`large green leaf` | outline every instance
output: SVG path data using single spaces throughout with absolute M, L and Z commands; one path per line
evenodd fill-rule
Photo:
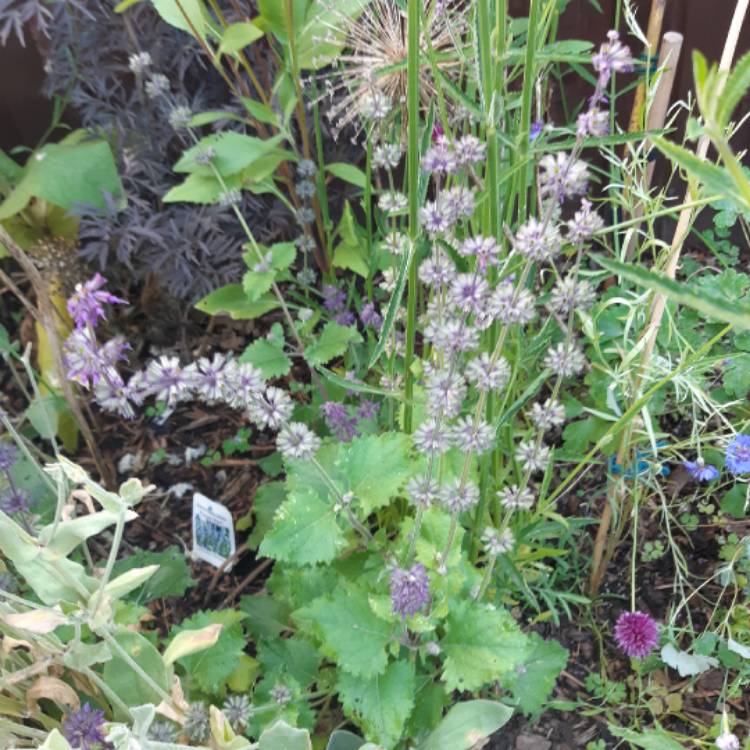
M 260 554 L 281 561 L 298 565 L 307 565 L 332 561 L 347 545 L 345 534 L 338 523 L 332 505 L 326 502 L 314 491 L 301 489 L 292 492 L 276 513 L 273 526 L 262 541 L 259 550 Z
M 366 514 L 386 505 L 413 473 L 414 466 L 408 455 L 410 442 L 409 437 L 401 433 L 385 433 L 378 435 L 369 435 L 356 438 L 347 445 L 343 446 L 338 463 L 346 482 L 347 490 L 352 492 Z
M 132 668 L 124 658 L 113 649 L 111 659 L 104 664 L 103 677 L 106 684 L 129 706 L 138 706 L 147 703 L 158 704 L 162 700 L 161 695 Z M 114 639 L 119 645 L 155 684 L 168 693 L 170 689 L 170 671 L 157 650 L 144 636 L 121 627 L 114 635 Z
M 527 638 L 520 631 L 516 623 L 507 611 L 477 602 L 462 601 L 451 605 L 446 622 L 446 633 L 441 642 L 445 657 L 442 677 L 448 689 L 464 691 L 477 690 L 501 677 L 525 662 L 527 651 Z
M 350 343 L 361 341 L 361 336 L 354 327 L 344 326 L 334 321 L 329 321 L 324 327 L 319 337 L 308 346 L 304 353 L 305 359 L 311 367 L 326 364 L 331 360 L 344 354 Z
M 57 604 L 61 601 L 77 602 L 84 591 L 90 594 L 98 588 L 98 582 L 86 574 L 83 566 L 49 551 L 7 515 L 0 510 L 0 552 L 13 563 L 14 567 L 23 573 L 24 580 L 44 604 Z
M 289 357 L 284 353 L 283 346 L 275 340 L 265 338 L 257 340 L 249 345 L 238 360 L 244 363 L 251 363 L 260 370 L 264 378 L 269 379 L 286 375 L 290 371 L 292 363 Z
M 113 569 L 113 576 L 118 576 L 132 569 L 149 565 L 158 565 L 159 569 L 150 579 L 140 587 L 129 594 L 129 599 L 146 602 L 154 599 L 172 596 L 182 596 L 188 588 L 195 584 L 186 561 L 185 553 L 174 544 L 161 552 L 154 552 L 137 549 L 130 555 L 117 561 Z
M 245 293 L 241 284 L 228 284 L 210 293 L 195 304 L 196 309 L 209 315 L 225 314 L 236 320 L 252 319 L 260 316 L 280 306 L 278 300 L 270 294 L 254 301 L 250 301 Z
M 105 208 L 104 193 L 118 196 L 123 192 L 110 147 L 105 141 L 91 140 L 79 142 L 69 136 L 66 142 L 57 144 L 48 144 L 30 156 L 21 176 L 14 189 L 0 207 L 0 220 L 6 219 L 23 210 L 32 197 L 41 198 L 63 208 L 68 209 L 79 204 L 86 204 L 101 209 Z
M 278 151 L 285 157 L 290 155 L 276 147 L 283 141 L 283 135 L 278 135 L 266 140 L 234 131 L 229 131 L 210 135 L 203 138 L 197 144 L 186 151 L 174 166 L 176 172 L 199 174 L 203 176 L 212 176 L 215 170 L 224 177 L 240 173 L 270 154 Z M 210 165 L 200 165 L 200 156 L 210 149 L 214 154 Z
M 282 39 L 287 40 L 286 0 L 258 0 L 257 4 L 260 15 L 256 22 Z M 292 9 L 294 31 L 298 31 L 303 27 L 310 0 L 293 0 Z
M 398 742 L 403 732 L 404 727 L 414 707 L 415 681 L 414 662 L 401 660 L 390 664 L 383 674 L 368 678 L 357 677 L 345 672 L 341 672 L 337 685 L 339 696 L 347 715 L 354 718 L 363 728 L 367 737 L 386 747 L 394 747 Z
M 334 594 L 316 599 L 308 606 L 295 613 L 294 618 L 305 622 L 310 621 L 322 641 L 324 652 L 338 663 L 341 669 L 357 677 L 372 678 L 384 672 L 388 661 L 386 649 L 393 636 L 393 626 L 377 617 L 369 605 L 367 594 L 360 589 L 340 587 Z
M 593 258 L 601 266 L 633 283 L 664 295 L 675 302 L 695 309 L 711 318 L 726 322 L 744 329 L 750 329 L 750 306 L 738 301 L 730 302 L 705 287 L 694 291 L 688 284 L 680 283 L 639 266 L 627 264 L 598 255 Z
M 546 641 L 533 632 L 529 638 L 530 652 L 520 668 L 509 673 L 502 683 L 508 687 L 524 713 L 531 715 L 538 714 L 541 710 L 553 689 L 560 672 L 565 668 L 569 653 L 555 640 Z
M 217 693 L 235 669 L 244 650 L 245 640 L 241 624 L 244 614 L 233 610 L 199 612 L 182 622 L 179 627 L 173 628 L 171 632 L 172 637 L 187 630 L 199 630 L 218 623 L 223 626 L 220 634 L 215 644 L 197 653 L 181 657 L 178 661 L 196 681 L 202 691 L 209 693 Z
M 488 700 L 473 700 L 460 703 L 452 707 L 432 733 L 418 746 L 418 750 L 467 750 L 479 744 L 484 738 L 488 737 L 505 724 L 512 717 L 513 709 L 499 702 Z

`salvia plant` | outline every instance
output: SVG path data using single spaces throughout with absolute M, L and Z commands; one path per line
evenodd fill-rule
M 683 143 L 639 129 L 664 71 L 630 49 L 644 41 L 626 2 L 618 26 L 597 45 L 555 38 L 563 2 L 531 0 L 526 19 L 510 18 L 507 4 L 445 0 L 258 0 L 253 9 L 213 0 L 126 0 L 113 9 L 104 3 L 9 4 L 0 39 L 30 23 L 59 42 L 49 60 L 49 91 L 66 92 L 85 128 L 32 154 L 24 168 L 3 160 L 2 240 L 19 263 L 31 255 L 61 320 L 43 328 L 57 357 L 37 370 L 7 342 L 6 359 L 32 404 L 17 421 L 1 413 L 9 440 L 0 443 L 0 549 L 7 562 L 0 593 L 5 698 L 0 734 L 10 746 L 51 748 L 283 748 L 469 750 L 503 727 L 515 711 L 535 721 L 547 707 L 596 715 L 610 737 L 644 748 L 675 748 L 694 735 L 701 747 L 740 748 L 737 700 L 750 679 L 749 544 L 746 531 L 750 442 L 746 397 L 750 389 L 750 277 L 731 268 L 728 230 L 750 213 L 748 179 L 730 144 L 737 106 L 750 84 L 748 56 L 731 69 L 741 2 L 718 68 L 695 55 L 696 100 Z M 149 602 L 183 594 L 195 582 L 180 550 L 125 554 L 124 531 L 151 489 L 131 478 L 114 491 L 61 454 L 48 395 L 63 381 L 97 406 L 100 418 L 135 421 L 155 413 L 163 426 L 187 403 L 239 416 L 245 429 L 275 439 L 276 463 L 241 523 L 252 530 L 239 551 L 274 562 L 260 592 L 240 598 L 239 607 L 199 611 L 162 633 L 149 626 Z M 258 322 L 262 332 L 242 349 L 170 348 L 137 356 L 135 342 L 114 332 L 131 299 L 123 269 L 142 279 L 151 268 L 202 313 Z M 571 656 L 550 627 L 580 617 L 604 651 L 625 660 L 634 677 L 623 685 L 592 671 L 576 701 L 554 699 L 555 685 Z M 669 669 L 690 681 L 717 669 L 713 725 L 697 728 L 664 676 Z M 710 246 L 720 268 L 693 266 L 689 281 L 675 281 L 686 237 L 704 205 L 718 212 Z M 40 262 L 39 239 L 63 232 L 101 272 Z M 710 572 L 692 570 L 683 541 L 706 525 L 718 529 L 718 559 Z M 589 88 L 583 101 L 556 125 L 549 95 L 573 70 Z M 638 569 L 660 559 L 674 571 L 670 604 L 657 610 Z M 617 119 L 617 99 L 633 80 L 646 106 L 627 133 Z M 226 529 L 196 516 L 195 540 L 227 557 L 231 549 Z M 614 564 L 626 572 L 610 585 L 618 602 L 602 627 L 597 596 Z M 59 166 L 77 162 L 91 178 L 61 192 Z M 651 187 L 648 163 L 660 152 L 672 167 L 663 187 Z M 677 217 L 674 240 L 665 243 L 655 228 L 663 217 Z M 689 180 L 683 202 L 671 200 L 679 167 Z M 287 231 L 269 231 L 272 209 L 286 217 Z M 93 44 L 100 25 L 112 44 Z M 712 143 L 720 162 L 706 160 Z

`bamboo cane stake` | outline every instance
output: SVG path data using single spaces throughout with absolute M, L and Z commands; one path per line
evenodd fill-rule
M 646 37 L 647 45 L 645 51 L 649 66 L 656 51 L 662 29 L 667 0 L 652 0 Z M 641 125 L 646 93 L 646 84 L 643 80 L 636 89 L 629 125 L 629 132 L 637 132 Z
M 618 536 L 609 534 L 613 513 L 613 506 L 618 499 L 610 496 L 604 507 L 597 532 L 593 554 L 593 561 L 590 582 L 590 594 L 595 595 L 599 588 L 609 561 L 613 555 Z M 638 375 L 635 386 L 635 393 L 638 393 L 652 356 L 658 331 L 662 321 L 667 299 L 665 295 L 657 293 L 653 302 L 649 322 L 644 332 L 645 342 Z M 735 55 L 739 37 L 748 8 L 750 0 L 737 0 L 718 70 L 727 73 L 730 69 Z M 679 215 L 677 224 L 670 247 L 665 275 L 674 280 L 684 243 L 694 218 L 694 207 L 682 209 Z M 696 155 L 700 160 L 705 160 L 710 143 L 708 135 L 701 135 L 696 150 Z M 617 460 L 622 466 L 628 453 L 628 438 L 624 437 L 617 455 Z M 623 483 L 613 483 L 613 487 L 620 487 L 620 501 L 624 500 Z M 692 197 L 688 186 L 683 202 L 688 203 Z M 720 95 L 724 80 L 720 77 L 718 85 Z
M 648 131 L 660 130 L 664 127 L 668 111 L 684 36 L 678 32 L 670 31 L 664 34 L 661 45 L 658 63 L 658 69 L 662 71 L 658 81 L 652 102 L 647 115 L 646 127 Z M 624 250 L 624 259 L 628 262 L 632 257 L 637 240 L 638 224 L 629 231 Z M 649 190 L 655 165 L 655 161 L 649 161 L 644 177 L 643 188 L 645 192 Z M 633 219 L 643 217 L 645 209 L 644 203 L 640 200 L 633 211 Z

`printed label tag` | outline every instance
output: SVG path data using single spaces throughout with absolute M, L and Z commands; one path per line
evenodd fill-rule
M 194 493 L 193 498 L 192 524 L 193 532 L 193 558 L 205 561 L 216 567 L 220 567 L 225 561 L 235 553 L 235 536 L 231 512 L 221 504 L 213 501 L 200 493 Z M 232 570 L 230 565 L 226 570 Z

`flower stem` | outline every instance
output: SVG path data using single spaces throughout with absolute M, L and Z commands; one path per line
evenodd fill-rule
M 408 36 L 407 87 L 408 137 L 407 167 L 409 210 L 409 235 L 412 245 L 416 244 L 419 233 L 418 217 L 419 201 L 419 99 L 420 29 L 420 0 L 408 0 L 407 30 Z M 413 426 L 413 404 L 414 375 L 412 370 L 415 348 L 417 299 L 418 291 L 417 262 L 415 252 L 410 263 L 408 278 L 406 347 L 404 363 L 405 389 L 404 422 L 404 432 L 411 433 Z

